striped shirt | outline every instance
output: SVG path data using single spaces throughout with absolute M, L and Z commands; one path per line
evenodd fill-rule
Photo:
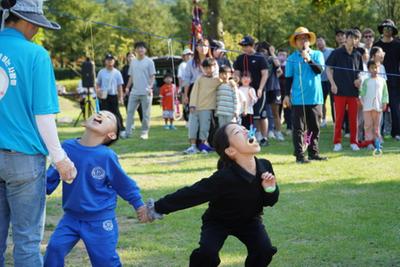
M 237 95 L 235 91 L 230 85 L 226 83 L 223 83 L 218 87 L 217 92 L 217 108 L 216 115 L 225 115 L 229 116 L 234 114 L 238 109 L 237 105 L 238 107 Z

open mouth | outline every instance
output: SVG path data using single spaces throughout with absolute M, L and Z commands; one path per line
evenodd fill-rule
M 252 137 L 248 139 L 248 143 L 251 144 L 253 144 L 255 140 L 256 139 Z
M 101 124 L 102 122 L 102 120 L 100 119 L 95 119 L 97 118 L 93 119 L 93 121 L 98 123 Z

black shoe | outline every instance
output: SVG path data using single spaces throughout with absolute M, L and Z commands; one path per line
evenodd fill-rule
M 261 147 L 262 146 L 268 146 L 269 144 L 268 140 L 266 138 L 262 138 L 264 139 L 261 139 L 259 143 Z
M 303 157 L 299 157 L 301 158 L 296 158 L 296 163 L 301 164 L 306 164 L 311 162 L 311 161 Z
M 308 160 L 323 161 L 327 161 L 328 159 L 327 157 L 323 157 L 319 155 L 313 155 L 315 156 L 310 156 L 309 155 Z

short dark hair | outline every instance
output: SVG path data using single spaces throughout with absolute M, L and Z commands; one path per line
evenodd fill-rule
M 122 126 L 121 128 L 121 123 L 116 116 L 116 137 L 115 139 L 111 139 L 104 143 L 103 144 L 103 145 L 108 146 L 110 146 L 119 140 L 119 138 L 121 130 Z
M 139 41 L 134 43 L 134 47 L 135 49 L 141 47 L 145 48 L 146 50 L 147 48 L 147 44 L 146 43 L 142 41 Z
M 377 63 L 375 61 L 371 60 L 369 60 L 367 64 L 368 70 L 370 67 L 371 66 L 377 66 Z
M 163 79 L 167 78 L 168 77 L 173 78 L 173 76 L 171 72 L 166 72 L 164 76 L 163 75 Z
M 375 46 L 371 48 L 370 53 L 370 58 L 373 58 L 378 51 L 382 49 L 381 47 Z
M 345 34 L 346 38 L 351 37 L 349 36 L 355 37 L 360 39 L 361 37 L 360 31 L 354 29 L 350 29 L 348 30 L 347 30 Z
M 219 73 L 231 73 L 232 71 L 232 70 L 229 66 L 225 65 L 222 65 L 219 69 Z
M 202 63 L 202 67 L 210 67 L 215 64 L 216 64 L 216 60 L 213 58 L 207 58 L 205 59 L 204 59 Z

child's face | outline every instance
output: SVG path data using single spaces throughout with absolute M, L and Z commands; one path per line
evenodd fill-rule
M 215 69 L 215 65 L 214 65 L 207 67 L 203 67 L 203 71 L 206 76 L 210 77 L 212 76 Z
M 371 77 L 376 77 L 378 72 L 378 64 L 373 64 L 375 65 L 370 65 L 369 70 L 369 71 L 371 75 Z
M 226 82 L 230 79 L 231 75 L 231 73 L 229 72 L 221 72 L 219 75 L 220 79 L 225 82 Z
M 173 83 L 172 82 L 172 77 L 167 76 L 167 77 L 164 78 L 164 83 L 169 84 Z
M 96 133 L 97 135 L 104 136 L 104 141 L 108 141 L 108 139 L 115 140 L 117 136 L 116 137 L 117 127 L 117 121 L 116 116 L 112 113 L 111 112 L 102 110 L 98 113 L 92 115 L 85 123 L 85 125 L 86 131 L 90 131 Z
M 381 49 L 380 49 L 376 52 L 375 57 L 375 62 L 383 63 L 383 62 L 385 55 L 384 51 Z
M 247 76 L 243 76 L 241 79 L 242 84 L 245 86 L 249 86 L 251 82 L 251 78 Z
M 236 124 L 231 124 L 227 126 L 226 131 L 229 141 L 230 146 L 226 150 L 226 154 L 234 160 L 238 155 L 254 155 L 260 151 L 260 147 L 257 141 L 250 143 L 248 141 L 248 130 L 244 127 L 240 125 Z

